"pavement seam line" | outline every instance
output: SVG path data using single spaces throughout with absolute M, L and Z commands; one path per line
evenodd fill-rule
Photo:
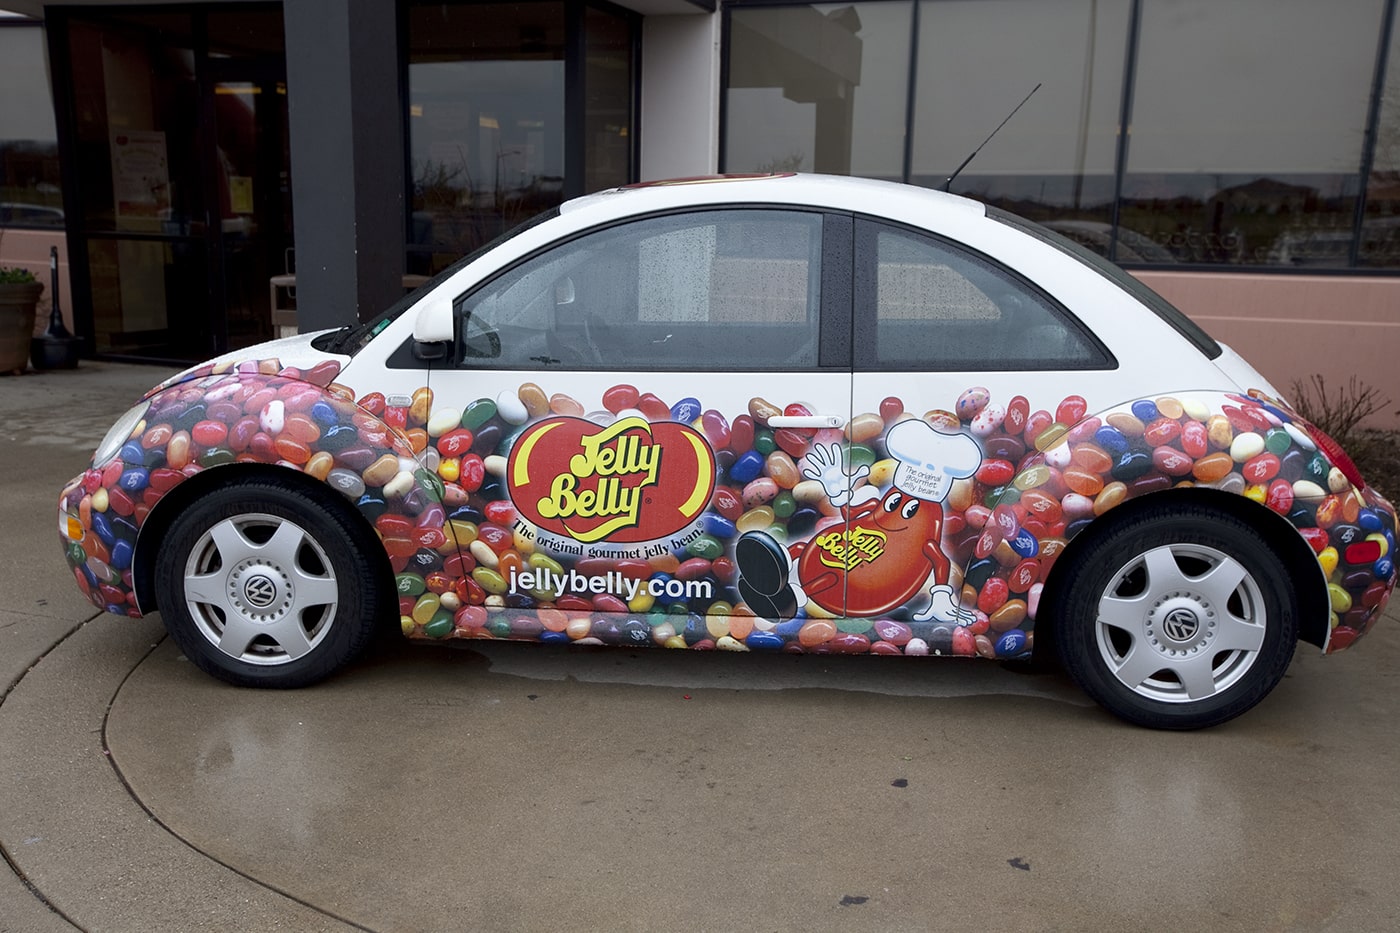
M 206 852 L 175 831 L 150 809 L 136 793 L 126 778 L 109 743 L 107 734 L 110 715 L 115 701 L 132 675 L 170 636 L 162 635 L 160 639 L 138 660 L 121 680 L 106 704 L 102 719 L 100 735 L 104 755 L 115 776 L 133 802 L 158 826 L 170 836 L 198 855 L 266 890 L 270 891 L 321 915 L 367 933 L 378 933 L 374 929 L 313 904 L 301 897 L 258 878 Z
M 82 929 L 68 914 L 51 902 L 35 884 L 30 880 L 14 859 L 9 847 L 0 839 L 0 856 L 20 883 L 47 909 L 77 929 Z M 78 622 L 38 656 L 0 692 L 0 706 L 2 706 L 22 680 L 46 657 L 61 646 L 82 628 L 103 616 L 104 612 L 96 612 L 91 616 Z

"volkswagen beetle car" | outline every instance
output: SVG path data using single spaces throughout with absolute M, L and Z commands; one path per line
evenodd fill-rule
M 781 175 L 682 180 L 629 186 L 569 201 L 456 264 L 371 323 L 271 342 L 194 367 L 155 388 L 111 428 L 86 471 L 64 487 L 57 512 L 62 543 L 77 584 L 97 607 L 133 616 L 159 609 L 173 639 L 200 668 L 237 685 L 300 686 L 327 676 L 354 656 L 379 621 L 396 616 L 406 637 L 428 641 L 477 638 L 742 650 L 1021 659 L 1053 649 L 1089 695 L 1126 721 L 1185 729 L 1220 723 L 1255 705 L 1279 682 L 1300 639 L 1328 653 L 1346 648 L 1375 625 L 1394 586 L 1395 512 L 1328 437 L 1298 416 L 1259 373 L 1121 270 L 1048 230 L 973 201 L 925 189 L 851 178 Z

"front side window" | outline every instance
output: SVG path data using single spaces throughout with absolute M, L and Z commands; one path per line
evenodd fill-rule
M 516 369 L 581 368 L 611 370 L 660 369 L 728 371 L 812 368 L 816 366 L 820 286 L 821 215 L 811 213 L 763 210 L 727 210 L 655 217 L 594 231 L 535 255 L 466 297 L 458 306 L 458 363 L 465 368 Z
M 990 261 L 935 238 L 871 221 L 858 225 L 856 295 L 858 318 L 873 325 L 873 340 L 857 341 L 862 353 L 857 368 L 879 370 L 979 371 L 1084 369 L 1112 366 L 1112 359 L 1078 322 L 1049 298 L 1018 277 Z

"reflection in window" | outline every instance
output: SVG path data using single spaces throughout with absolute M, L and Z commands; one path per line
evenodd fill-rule
M 459 308 L 459 358 L 463 366 L 512 369 L 583 366 L 607 370 L 632 370 L 640 365 L 661 369 L 735 371 L 814 366 L 816 362 L 820 274 L 821 218 L 817 214 L 737 209 L 647 219 L 593 233 L 554 248 L 518 266 L 466 298 Z
M 1143 5 L 1130 144 L 1120 219 L 1124 236 L 1144 237 L 1169 251 L 1179 262 L 1334 267 L 1348 265 L 1368 100 L 1383 0 L 1320 4 L 1309 0 L 1158 0 Z
M 632 103 L 633 74 L 632 31 L 627 20 L 588 7 L 584 12 L 585 64 L 584 87 L 585 178 L 582 191 L 589 193 L 629 183 L 632 179 Z
M 449 3 L 415 0 L 407 9 L 412 211 L 408 240 L 410 272 L 434 273 L 503 232 L 574 195 L 633 181 L 633 41 L 636 19 L 622 13 L 590 7 L 576 8 L 555 0 L 527 3 Z M 580 120 L 575 139 L 566 132 L 566 109 L 577 102 Z M 565 84 L 568 73 L 581 75 L 581 88 Z M 575 46 L 582 49 L 582 60 L 570 65 Z M 581 29 L 582 43 L 572 41 Z
M 891 370 L 1042 369 L 1083 368 L 1108 365 L 1107 357 L 1051 301 L 988 261 L 926 236 L 863 222 L 858 234 L 857 263 L 863 273 L 857 277 L 857 307 L 875 306 L 876 333 L 873 368 Z
M 36 25 L 0 26 L 0 225 L 8 227 L 39 227 L 62 228 L 64 224 L 54 114 L 44 55 L 45 31 Z
M 409 9 L 409 128 L 411 144 L 412 208 L 409 243 L 432 255 L 427 269 L 418 261 L 410 271 L 427 273 L 436 270 L 562 199 L 564 168 L 565 17 L 562 2 L 469 4 L 415 3 Z
M 981 199 L 1035 220 L 1071 221 L 1074 238 L 1107 253 L 1130 0 L 1067 0 L 1050 4 L 1039 0 L 921 0 L 911 182 L 937 188 L 1038 83 L 1040 88 L 954 181 L 951 191 Z
M 1359 263 L 1364 266 L 1400 268 L 1400 31 L 1395 31 L 1390 38 L 1385 77 L 1371 171 L 1367 182 L 1365 214 L 1359 246 Z
M 733 9 L 731 17 L 726 105 L 730 127 L 723 156 L 725 171 L 810 171 L 902 179 L 912 5 L 909 1 Z

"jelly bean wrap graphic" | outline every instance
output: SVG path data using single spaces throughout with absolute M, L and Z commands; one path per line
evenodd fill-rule
M 854 415 L 843 429 L 774 427 L 769 419 L 812 416 L 805 404 L 752 398 L 744 411 L 721 411 L 692 396 L 672 400 L 624 383 L 582 400 L 529 382 L 486 398 L 442 399 L 425 387 L 403 397 L 356 393 L 336 383 L 329 365 L 303 372 L 264 360 L 163 387 L 112 461 L 95 465 L 65 488 L 60 505 L 61 534 L 76 581 L 95 606 L 137 616 L 131 564 L 140 528 L 169 489 L 205 469 L 255 462 L 304 472 L 340 491 L 375 528 L 395 577 L 403 634 L 417 639 L 482 638 L 727 650 L 1017 657 L 1032 651 L 1039 600 L 1058 559 L 1089 523 L 1125 501 L 1200 485 L 1244 497 L 1291 522 L 1316 556 L 1332 605 L 1329 651 L 1345 648 L 1375 625 L 1394 585 L 1395 516 L 1378 494 L 1355 488 L 1293 412 L 1269 398 L 1206 392 L 1138 399 L 1095 413 L 1081 395 L 1035 401 L 972 386 L 954 398 L 918 400 L 916 409 L 894 396 Z M 913 419 L 966 443 L 975 455 L 950 474 L 931 457 L 903 471 L 942 518 L 919 525 L 938 540 L 907 542 L 926 556 L 916 580 L 900 581 L 906 602 L 864 614 L 787 587 L 786 575 L 813 547 L 826 547 L 845 566 L 896 567 L 904 542 L 877 539 L 875 523 L 852 529 L 852 511 L 901 495 L 901 458 L 886 446 L 892 428 Z M 844 497 L 828 490 L 833 458 L 848 481 Z M 942 586 L 949 606 L 930 612 L 930 593 Z
M 458 548 L 449 540 L 442 503 L 445 486 L 430 466 L 436 459 L 423 456 L 424 440 L 414 431 L 389 427 L 395 419 L 408 429 L 408 409 L 428 407 L 426 388 L 400 413 L 385 404 L 383 396 L 372 394 L 357 402 L 350 388 L 332 382 L 340 367 L 334 360 L 320 363 L 308 371 L 282 366 L 277 360 L 260 360 L 222 372 L 195 371 L 191 380 L 168 384 L 150 396 L 145 413 L 113 458 L 90 469 L 66 486 L 60 501 L 65 551 L 79 587 L 95 605 L 112 612 L 141 615 L 132 574 L 139 533 L 164 496 L 185 481 L 209 469 L 256 463 L 302 472 L 337 489 L 377 528 L 392 567 L 400 571 L 412 564 L 426 572 L 442 568 Z

